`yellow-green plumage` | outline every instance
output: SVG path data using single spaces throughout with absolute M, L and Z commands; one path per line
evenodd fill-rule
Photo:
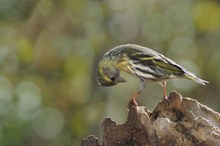
M 193 74 L 170 59 L 159 53 L 155 51 L 148 48 L 137 45 L 131 44 L 127 44 L 125 45 L 121 45 L 116 47 L 105 53 L 103 57 L 99 63 L 97 73 L 97 78 L 100 85 L 107 86 L 111 86 L 121 82 L 126 82 L 120 75 L 120 71 L 124 71 L 139 78 L 141 81 L 141 85 L 138 94 L 145 88 L 145 83 L 150 80 L 152 81 L 161 82 L 165 85 L 165 81 L 169 79 L 176 78 L 184 78 L 192 80 L 203 85 L 208 82 L 197 77 Z

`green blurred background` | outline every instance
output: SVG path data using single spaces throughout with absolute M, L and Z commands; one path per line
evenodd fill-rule
M 126 106 L 131 95 L 135 93 L 139 86 L 139 80 L 126 74 L 123 76 L 129 81 L 125 84 L 120 84 L 110 88 L 100 87 L 96 80 L 96 69 L 98 61 L 107 50 L 121 44 L 133 43 L 152 48 L 174 60 L 200 77 L 211 82 L 207 85 L 203 86 L 191 81 L 184 80 L 167 81 L 167 88 L 168 92 L 175 90 L 183 95 L 196 99 L 200 102 L 220 112 L 220 66 L 220 1 L 214 0 L 185 0 L 181 1 L 177 0 L 71 0 L 0 0 L 0 146 L 74 146 L 80 144 L 81 139 L 92 133 L 101 139 L 102 130 L 101 123 L 104 117 L 110 117 L 121 124 L 126 118 L 127 114 Z M 146 89 L 138 99 L 139 104 L 143 105 L 152 110 L 162 98 L 163 92 L 162 88 L 158 83 L 147 84 Z

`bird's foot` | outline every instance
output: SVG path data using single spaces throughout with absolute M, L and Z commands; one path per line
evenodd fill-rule
M 138 105 L 135 99 L 136 99 L 136 96 L 132 96 L 134 97 L 130 97 L 132 98 L 130 99 L 127 107 L 128 109 L 137 107 Z
M 167 103 L 169 106 L 170 103 L 169 98 L 167 96 L 163 96 L 163 101 L 161 102 Z
M 133 104 L 135 107 L 139 105 L 137 103 L 135 99 L 136 98 L 132 98 L 131 100 Z
M 167 95 L 163 96 L 163 100 L 168 100 L 169 101 L 167 96 L 165 96 Z

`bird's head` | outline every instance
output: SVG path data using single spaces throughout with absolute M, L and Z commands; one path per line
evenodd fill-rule
M 121 77 L 119 73 L 119 71 L 116 67 L 112 61 L 112 63 L 108 61 L 104 60 L 101 60 L 99 63 L 97 73 L 97 79 L 100 85 L 105 86 L 112 86 L 117 84 L 118 83 L 126 82 L 126 80 Z

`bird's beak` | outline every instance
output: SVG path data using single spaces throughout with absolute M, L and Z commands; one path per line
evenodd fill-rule
M 127 81 L 123 78 L 119 76 L 117 82 L 120 83 L 126 82 Z

